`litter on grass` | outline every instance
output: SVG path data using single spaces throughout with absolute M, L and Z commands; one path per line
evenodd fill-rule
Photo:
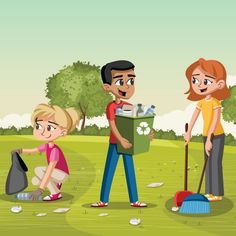
M 179 211 L 179 207 L 174 206 L 174 208 L 173 206 L 171 210 L 174 212 L 175 212 Z
M 11 208 L 11 212 L 14 213 L 20 213 L 22 211 L 22 207 L 20 206 L 14 206 Z
M 47 216 L 47 213 L 39 213 L 35 215 L 38 217 L 42 217 Z
M 130 220 L 130 224 L 133 225 L 139 225 L 141 222 L 142 221 L 138 218 L 139 219 L 133 218 L 131 219 Z
M 55 213 L 65 213 L 69 211 L 71 209 L 69 208 L 58 208 L 53 211 Z
M 148 185 L 147 186 L 147 187 L 152 188 L 160 187 L 165 184 L 162 182 L 158 182 L 160 183 L 152 183 Z
M 102 213 L 98 215 L 98 216 L 102 217 L 110 215 L 107 213 Z

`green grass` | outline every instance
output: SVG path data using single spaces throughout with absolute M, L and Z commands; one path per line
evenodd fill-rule
M 5 181 L 10 165 L 10 150 L 21 147 L 30 148 L 41 144 L 31 136 L 0 136 L 0 215 L 0 229 L 1 235 L 39 235 L 44 233 L 52 235 L 103 235 L 203 235 L 235 235 L 236 229 L 236 211 L 234 207 L 236 200 L 236 147 L 225 147 L 224 163 L 225 197 L 223 201 L 211 204 L 212 210 L 211 215 L 199 216 L 184 216 L 169 211 L 173 204 L 173 196 L 175 192 L 183 189 L 183 174 L 184 150 L 182 142 L 159 140 L 153 141 L 149 152 L 134 157 L 139 196 L 140 201 L 146 201 L 150 206 L 145 209 L 134 209 L 129 206 L 127 190 L 122 160 L 119 162 L 111 191 L 109 208 L 96 209 L 90 208 L 91 203 L 99 200 L 100 189 L 108 144 L 108 137 L 69 136 L 58 141 L 66 156 L 70 169 L 70 178 L 64 185 L 62 190 L 64 198 L 57 202 L 46 203 L 42 202 L 16 202 L 13 197 L 5 195 Z M 196 191 L 201 168 L 203 163 L 203 155 L 202 144 L 191 142 L 190 147 L 189 167 L 189 185 L 190 190 Z M 33 167 L 46 165 L 45 155 L 22 156 L 29 168 L 28 177 L 29 183 L 33 175 Z M 59 207 L 68 207 L 72 209 L 66 214 L 56 214 L 51 211 Z M 16 214 L 11 213 L 10 209 L 14 204 L 23 206 L 23 212 Z M 139 226 L 131 226 L 128 221 L 133 217 L 140 218 L 142 222 Z M 153 182 L 164 182 L 164 186 L 157 188 L 147 188 L 146 185 Z M 36 217 L 35 213 L 47 212 L 47 217 Z M 108 217 L 101 217 L 97 215 L 104 212 L 109 213 Z M 34 190 L 33 186 L 29 184 L 27 191 Z

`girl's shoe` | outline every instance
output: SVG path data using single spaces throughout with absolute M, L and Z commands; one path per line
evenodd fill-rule
M 211 202 L 213 202 L 220 201 L 224 198 L 221 196 L 214 196 L 207 199 Z
M 91 207 L 107 207 L 108 205 L 108 203 L 100 201 L 100 202 L 95 203 L 91 204 Z
M 62 197 L 61 193 L 60 192 L 56 194 L 52 194 L 47 196 L 43 198 L 43 201 L 53 201 L 61 199 Z
M 214 196 L 211 194 L 205 194 L 204 196 L 207 198 L 212 198 Z
M 142 203 L 138 201 L 130 204 L 132 205 L 130 206 L 135 207 L 147 207 L 147 204 L 146 203 Z

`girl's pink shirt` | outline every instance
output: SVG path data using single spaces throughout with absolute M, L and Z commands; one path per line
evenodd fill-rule
M 69 174 L 69 170 L 63 153 L 60 148 L 56 145 L 55 144 L 51 147 L 50 148 L 48 142 L 47 144 L 43 144 L 38 147 L 38 151 L 41 152 L 39 153 L 46 152 L 47 161 L 48 165 L 51 161 L 57 161 L 57 163 L 55 167 L 56 168 L 63 171 L 68 174 Z

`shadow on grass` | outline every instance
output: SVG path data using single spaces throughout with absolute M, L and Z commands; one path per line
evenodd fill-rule
M 224 214 L 228 212 L 234 207 L 234 203 L 229 199 L 227 198 L 223 198 L 223 200 L 218 202 L 214 202 L 210 203 L 211 207 L 211 213 L 209 214 L 194 214 L 190 215 L 186 214 L 180 214 L 177 212 L 170 211 L 172 210 L 170 209 L 174 206 L 174 202 L 172 197 L 171 199 L 168 200 L 165 205 L 166 209 L 174 215 L 192 217 L 209 217 L 216 216 Z
M 138 208 L 132 207 L 131 207 L 129 202 L 112 202 L 106 207 L 107 209 L 122 210 L 132 209 L 136 209 Z M 147 208 L 154 208 L 158 206 L 156 204 L 148 203 L 147 202 L 148 206 Z M 91 210 L 92 206 L 91 208 L 91 203 L 87 204 L 82 205 L 82 207 L 86 208 L 90 208 Z M 141 209 L 140 207 L 139 209 Z M 144 208 L 145 210 L 145 207 Z
M 41 203 L 46 201 L 36 201 L 26 200 L 28 201 L 24 200 L 26 201 L 22 200 L 17 200 L 15 196 L 16 195 L 13 195 L 1 194 L 0 197 L 1 200 L 11 202 L 17 202 L 32 203 Z M 73 195 L 66 193 L 62 193 L 63 197 L 62 199 L 55 201 L 56 202 L 72 201 L 74 197 Z

